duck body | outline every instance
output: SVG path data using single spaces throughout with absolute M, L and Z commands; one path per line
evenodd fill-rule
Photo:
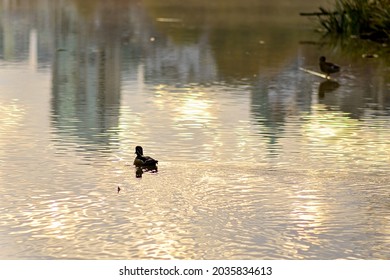
M 327 75 L 326 77 L 327 79 L 330 75 L 330 74 L 339 72 L 340 71 L 340 67 L 337 65 L 330 62 L 327 62 L 325 57 L 323 56 L 321 56 L 319 62 L 320 70 L 326 74 Z
M 135 151 L 136 157 L 133 164 L 137 167 L 154 167 L 157 165 L 158 161 L 148 156 L 144 156 L 143 153 L 143 148 L 140 146 L 136 146 Z

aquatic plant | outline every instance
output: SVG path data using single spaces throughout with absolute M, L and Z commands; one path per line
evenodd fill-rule
M 326 32 L 350 36 L 357 36 L 363 39 L 369 39 L 381 42 L 386 41 L 390 39 L 390 0 L 335 0 L 335 2 L 333 10 L 319 7 L 320 12 L 315 13 L 303 14 L 302 15 L 314 15 L 318 17 L 320 24 Z

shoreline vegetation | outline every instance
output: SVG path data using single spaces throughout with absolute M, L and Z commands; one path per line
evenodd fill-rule
M 300 13 L 301 16 L 313 16 L 317 17 L 323 31 L 328 34 L 344 37 L 359 38 L 384 44 L 390 42 L 390 0 L 335 0 L 334 8 L 330 9 L 319 7 L 319 12 L 305 13 Z

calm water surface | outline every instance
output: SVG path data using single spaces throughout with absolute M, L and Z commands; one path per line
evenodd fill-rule
M 196 1 L 132 1 L 52 1 L 46 0 L 22 1 L 2 0 L 0 7 L 0 259 L 390 259 L 390 61 L 383 46 L 378 59 L 362 59 L 365 43 L 349 42 L 353 47 L 336 42 L 320 41 L 320 35 L 313 32 L 314 22 L 298 16 L 299 12 L 316 10 L 323 2 L 277 0 L 270 4 L 261 4 L 257 1 L 225 1 L 200 4 Z M 145 153 L 160 160 L 158 173 L 143 173 L 139 179 L 132 165 L 135 145 L 143 145 Z M 322 54 L 341 65 L 343 71 L 327 82 L 298 68 L 318 71 L 318 58 Z

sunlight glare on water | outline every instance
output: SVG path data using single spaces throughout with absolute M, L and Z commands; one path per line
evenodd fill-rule
M 340 49 L 299 42 L 319 39 L 307 26 L 307 20 L 297 16 L 302 11 L 313 11 L 321 4 L 304 1 L 288 4 L 284 1 L 262 4 L 257 1 L 232 1 L 226 6 L 171 1 L 166 6 L 156 1 L 2 1 L 0 12 L 2 31 L 0 49 L 0 259 L 390 259 L 390 100 L 389 61 L 383 57 L 368 62 Z M 318 56 L 325 54 L 341 62 L 342 72 L 333 80 L 327 81 L 299 70 L 300 66 L 318 72 Z M 142 145 L 146 154 L 159 160 L 157 173 L 143 172 L 133 167 L 135 145 Z

